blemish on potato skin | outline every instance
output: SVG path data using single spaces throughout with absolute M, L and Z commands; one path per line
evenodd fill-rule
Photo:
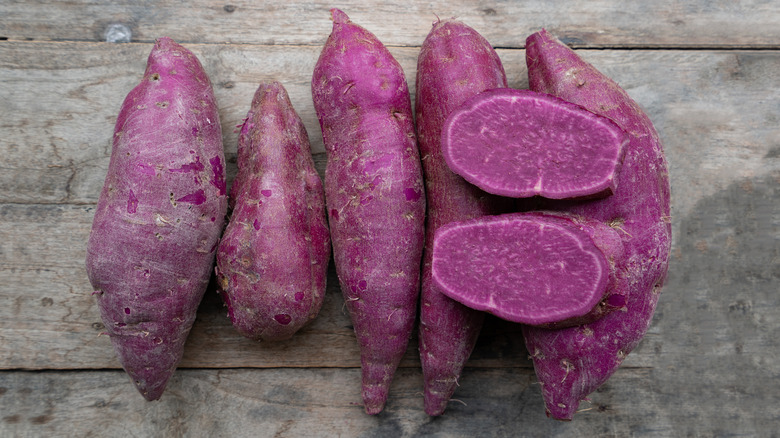
M 284 325 L 288 325 L 292 321 L 292 317 L 290 315 L 286 314 L 278 314 L 274 316 L 274 318 L 279 324 Z

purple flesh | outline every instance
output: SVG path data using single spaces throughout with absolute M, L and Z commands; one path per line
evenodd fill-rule
M 434 242 L 432 270 L 434 282 L 443 293 L 471 308 L 486 311 L 509 321 L 532 325 L 549 324 L 583 316 L 598 304 L 607 289 L 609 265 L 605 256 L 588 235 L 566 218 L 519 213 L 491 216 L 446 225 L 438 230 Z
M 553 199 L 567 199 L 610 195 L 614 192 L 624 149 L 628 141 L 627 135 L 611 120 L 550 95 L 527 90 L 517 90 L 505 88 L 486 91 L 475 96 L 448 117 L 442 132 L 442 150 L 449 167 L 468 181 L 490 193 L 503 196 L 516 197 L 542 196 Z

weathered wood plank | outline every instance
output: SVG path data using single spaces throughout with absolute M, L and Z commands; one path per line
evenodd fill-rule
M 530 369 L 466 369 L 456 397 L 443 417 L 431 418 L 422 411 L 422 378 L 419 370 L 403 369 L 395 377 L 385 411 L 377 416 L 364 415 L 361 405 L 358 369 L 269 369 L 265 370 L 181 370 L 171 379 L 168 389 L 159 402 L 144 402 L 121 371 L 67 372 L 0 372 L 0 401 L 3 407 L 0 436 L 131 436 L 338 437 L 402 437 L 433 436 L 466 437 L 484 436 L 501 437 L 534 436 L 557 437 L 629 436 L 646 437 L 711 436 L 774 436 L 780 427 L 780 393 L 777 381 L 763 381 L 762 376 L 748 376 L 737 386 L 716 385 L 705 376 L 664 370 L 621 369 L 611 380 L 580 405 L 580 411 L 571 422 L 560 422 L 545 418 L 540 390 Z M 763 391 L 751 392 L 757 385 L 765 385 Z
M 0 97 L 4 102 L 0 126 L 5 135 L 0 136 L 0 188 L 0 202 L 43 203 L 94 203 L 102 186 L 110 153 L 112 128 L 122 99 L 141 77 L 150 44 L 37 43 L 0 42 Z M 676 214 L 687 212 L 701 197 L 723 189 L 734 180 L 767 173 L 778 161 L 763 158 L 779 147 L 780 129 L 780 51 L 582 51 L 582 55 L 624 86 L 650 114 L 663 139 L 671 170 Z M 229 162 L 229 175 L 235 171 L 236 125 L 242 121 L 258 81 L 275 78 L 283 81 L 309 132 L 319 171 L 324 172 L 324 149 L 310 94 L 310 75 L 320 50 L 316 47 L 249 46 L 188 44 L 201 58 L 215 85 Z M 499 50 L 513 87 L 527 87 L 524 50 Z M 393 52 L 403 66 L 413 90 L 418 49 L 393 48 Z
M 719 0 L 632 2 L 616 4 L 610 1 L 534 0 L 518 2 L 481 2 L 442 0 L 427 2 L 381 3 L 352 0 L 338 4 L 355 21 L 375 33 L 387 45 L 420 46 L 436 17 L 458 17 L 481 32 L 494 46 L 522 48 L 527 36 L 543 27 L 582 47 L 778 47 L 780 10 L 775 2 L 762 0 L 741 1 Z M 62 2 L 13 0 L 0 3 L 0 36 L 10 39 L 104 41 L 109 24 L 121 23 L 132 31 L 132 40 L 149 42 L 160 36 L 168 36 L 185 42 L 322 45 L 330 31 L 329 8 L 333 7 L 332 2 L 316 1 L 261 2 L 231 1 L 217 2 L 204 0 L 190 1 L 185 7 L 177 0 L 108 2 L 92 0 Z

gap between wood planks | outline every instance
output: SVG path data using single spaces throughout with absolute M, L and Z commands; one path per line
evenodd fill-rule
M 731 51 L 748 50 L 767 51 L 780 50 L 780 44 L 740 45 L 707 44 L 699 45 L 650 44 L 646 45 L 590 45 L 586 43 L 570 42 L 565 37 L 560 39 L 573 49 L 582 50 L 611 50 L 626 51 L 637 50 L 702 51 Z M 0 41 L 34 43 L 38 42 L 49 43 L 94 43 L 117 44 L 153 44 L 155 40 L 133 40 L 127 43 L 109 43 L 102 40 L 88 39 L 37 39 L 29 38 L 17 39 L 0 36 Z M 219 42 L 209 42 L 186 40 L 176 40 L 181 44 L 214 45 L 248 46 L 291 47 L 315 47 L 322 46 L 322 44 L 266 44 Z M 497 50 L 524 50 L 526 46 L 493 46 Z M 420 48 L 420 45 L 412 45 L 384 44 L 389 48 Z

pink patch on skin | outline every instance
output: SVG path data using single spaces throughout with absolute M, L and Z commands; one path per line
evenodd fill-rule
M 216 217 L 211 217 L 211 221 L 214 222 L 216 221 Z
M 169 171 L 177 173 L 194 172 L 192 171 L 198 172 L 203 171 L 206 167 L 199 161 L 199 157 L 196 157 L 195 162 L 187 164 L 185 164 L 178 168 L 174 169 L 169 169 Z
M 125 314 L 128 314 L 129 316 L 130 312 L 130 308 L 125 308 L 124 310 Z
M 130 190 L 128 199 L 127 204 L 127 212 L 131 214 L 132 214 L 136 213 L 138 205 L 138 200 L 134 194 L 135 193 L 131 190 Z
M 224 170 L 223 166 L 219 157 L 215 157 L 211 159 L 210 158 L 209 162 L 212 168 L 214 177 L 211 182 L 219 191 L 219 195 L 225 195 L 227 191 Z
M 361 290 L 365 290 L 367 287 L 367 281 L 365 280 L 361 280 L 360 282 L 359 280 L 358 286 Z
M 260 230 L 261 226 L 261 225 L 258 219 L 255 219 L 253 225 L 253 226 L 255 229 L 256 230 Z
M 193 136 L 197 136 L 199 131 L 197 127 L 192 127 L 192 132 Z
M 175 200 L 178 202 L 188 203 L 196 205 L 200 205 L 204 203 L 207 199 L 205 194 L 203 190 L 199 190 L 199 191 L 189 194 L 183 197 Z
M 157 173 L 156 172 L 153 166 L 148 165 L 144 163 L 137 163 L 137 167 L 138 167 L 140 173 L 147 175 L 153 176 Z
M 270 197 L 272 196 L 272 191 L 270 190 L 261 190 L 261 193 L 263 196 Z
M 296 301 L 302 301 L 304 298 L 304 293 L 302 292 L 299 292 L 295 293 L 294 297 Z
M 338 210 L 334 209 L 331 210 L 331 215 L 334 220 L 338 221 L 339 219 L 339 215 Z
M 244 119 L 243 123 L 239 125 L 236 125 L 237 128 L 241 127 L 240 134 L 245 135 L 249 132 L 249 130 L 255 125 L 252 123 L 247 123 L 248 119 Z
M 389 166 L 391 164 L 393 157 L 390 153 L 377 159 L 367 162 L 364 166 L 364 173 L 367 175 L 374 173 L 378 170 L 385 167 Z
M 375 197 L 370 195 L 366 197 L 362 199 L 361 199 L 360 203 L 361 205 L 365 205 L 369 203 L 370 201 L 374 199 L 374 198 Z
M 278 323 L 283 325 L 287 325 L 292 321 L 292 317 L 290 315 L 286 314 L 278 314 L 274 316 L 274 318 Z
M 406 196 L 406 200 L 409 201 L 418 201 L 421 197 L 421 193 L 417 192 L 415 189 L 411 188 L 408 188 L 404 189 L 404 195 Z
M 383 181 L 381 176 L 376 176 L 369 185 L 370 189 L 372 190 L 382 183 L 382 181 Z

